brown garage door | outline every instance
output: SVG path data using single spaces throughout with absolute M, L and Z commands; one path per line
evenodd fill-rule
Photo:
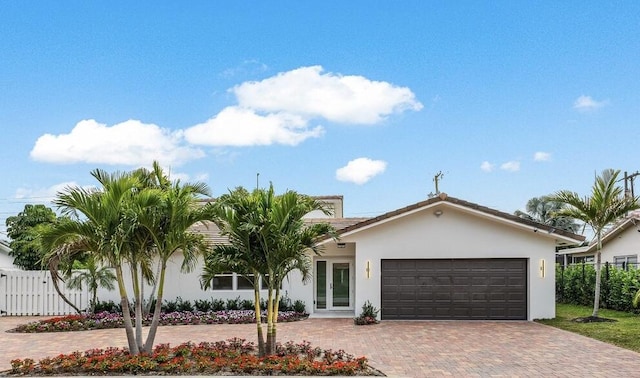
M 435 259 L 395 260 L 382 260 L 381 265 L 382 282 L 381 291 L 381 319 L 490 319 L 527 320 L 527 259 Z

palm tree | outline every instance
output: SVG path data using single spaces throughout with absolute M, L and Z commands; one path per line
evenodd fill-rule
M 90 173 L 101 185 L 100 189 L 88 189 L 80 187 L 69 187 L 59 193 L 53 203 L 66 215 L 70 217 L 69 221 L 60 222 L 42 234 L 42 243 L 48 252 L 46 258 L 52 270 L 56 268 L 57 263 L 73 256 L 89 252 L 98 263 L 114 268 L 123 313 L 124 323 L 130 354 L 138 354 L 140 350 L 133 327 L 129 306 L 129 299 L 125 284 L 123 265 L 126 263 L 130 264 L 132 275 L 139 270 L 141 264 L 147 261 L 139 256 L 139 249 L 134 244 L 134 235 L 137 230 L 136 217 L 132 212 L 133 204 L 138 202 L 138 206 L 153 205 L 154 197 L 143 195 L 140 189 L 139 181 L 131 174 L 118 172 L 111 174 L 98 169 Z M 142 271 L 148 271 L 143 267 Z
M 571 218 L 558 216 L 557 213 L 565 207 L 565 204 L 554 200 L 553 196 L 549 195 L 531 198 L 526 205 L 526 213 L 519 210 L 513 212 L 516 216 L 551 226 L 557 229 L 560 229 L 575 233 L 579 230 L 579 225 Z
M 305 281 L 310 277 L 311 261 L 308 251 L 321 252 L 316 240 L 321 236 L 327 234 L 333 235 L 334 230 L 329 224 L 323 223 L 306 226 L 302 220 L 304 215 L 314 210 L 320 210 L 328 214 L 323 204 L 309 197 L 290 191 L 276 197 L 272 184 L 268 190 L 257 189 L 251 194 L 241 187 L 216 201 L 212 218 L 223 234 L 229 237 L 230 246 L 215 246 L 207 261 L 202 280 L 204 287 L 210 285 L 216 274 L 231 270 L 241 274 L 253 284 L 255 301 L 259 351 L 261 355 L 275 353 L 276 327 L 282 282 L 291 271 L 299 268 Z M 258 276 L 265 282 L 267 289 L 267 341 L 265 346 L 260 313 L 260 286 Z
M 267 306 L 267 334 L 266 353 L 270 354 L 275 352 L 279 306 L 281 295 L 280 289 L 284 280 L 291 271 L 300 270 L 303 282 L 307 282 L 311 278 L 312 264 L 310 252 L 318 255 L 322 252 L 317 240 L 324 235 L 330 235 L 335 237 L 335 229 L 327 223 L 319 223 L 306 226 L 303 221 L 304 215 L 317 209 L 328 215 L 331 214 L 322 203 L 308 196 L 301 195 L 293 191 L 288 191 L 281 195 L 274 197 L 274 192 L 272 184 L 269 189 L 261 192 L 262 215 L 267 222 L 262 230 L 260 239 L 267 261 L 267 274 L 263 276 L 266 280 L 268 293 Z
M 598 318 L 600 298 L 601 278 L 601 260 L 602 236 L 605 228 L 630 212 L 640 207 L 638 197 L 629 197 L 625 196 L 622 189 L 616 184 L 620 170 L 608 170 L 602 172 L 600 176 L 596 177 L 595 182 L 592 188 L 591 197 L 580 197 L 577 193 L 564 190 L 556 193 L 552 200 L 566 204 L 567 208 L 562 209 L 556 214 L 577 219 L 593 227 L 597 243 L 596 250 L 596 276 L 594 302 L 592 317 Z
M 205 290 L 211 287 L 217 274 L 230 271 L 239 273 L 252 284 L 254 292 L 254 302 L 258 343 L 258 352 L 261 357 L 265 354 L 265 345 L 261 320 L 260 275 L 266 264 L 265 257 L 258 240 L 256 225 L 260 223 L 255 218 L 258 213 L 258 204 L 255 193 L 251 194 L 243 188 L 238 188 L 218 198 L 211 208 L 211 218 L 220 230 L 221 235 L 226 236 L 229 240 L 229 245 L 215 245 L 205 260 L 205 264 L 201 278 L 201 284 Z
M 151 353 L 159 322 L 164 290 L 167 263 L 176 253 L 180 253 L 182 257 L 182 271 L 187 272 L 192 270 L 198 257 L 205 253 L 207 245 L 203 236 L 189 230 L 197 223 L 203 223 L 209 216 L 207 208 L 199 205 L 197 199 L 199 195 L 208 195 L 209 191 L 206 185 L 202 183 L 185 184 L 181 185 L 179 180 L 172 184 L 157 162 L 154 162 L 152 172 L 137 172 L 144 176 L 143 181 L 149 189 L 159 190 L 160 199 L 156 207 L 139 208 L 139 222 L 148 232 L 152 246 L 153 256 L 158 259 L 160 268 L 157 280 L 156 303 L 152 320 L 147 338 L 143 348 L 144 352 Z
M 88 255 L 85 262 L 81 264 L 81 271 L 73 273 L 71 272 L 67 285 L 68 288 L 82 290 L 83 284 L 86 284 L 90 291 L 91 295 L 90 308 L 90 312 L 93 313 L 97 302 L 97 291 L 99 287 L 103 287 L 110 291 L 115 289 L 114 281 L 117 279 L 111 268 L 100 266 L 92 255 Z

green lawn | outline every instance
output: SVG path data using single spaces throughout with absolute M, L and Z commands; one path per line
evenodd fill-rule
M 544 324 L 579 334 L 628 349 L 636 352 L 640 352 L 640 316 L 630 313 L 601 309 L 599 315 L 601 317 L 618 320 L 615 322 L 581 323 L 570 321 L 575 318 L 590 316 L 593 308 L 581 306 L 565 304 L 556 304 L 556 319 L 537 320 L 539 323 Z

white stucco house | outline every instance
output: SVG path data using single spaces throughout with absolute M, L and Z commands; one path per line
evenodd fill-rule
M 283 284 L 283 294 L 292 300 L 303 300 L 311 316 L 357 316 L 364 302 L 369 301 L 379 309 L 381 320 L 406 319 L 503 319 L 526 320 L 555 317 L 555 250 L 557 246 L 578 245 L 584 237 L 442 194 L 436 197 L 372 218 L 343 218 L 343 196 L 317 197 L 335 211 L 332 218 L 319 213 L 308 214 L 306 222 L 329 222 L 338 230 L 339 240 L 328 239 L 320 241 L 324 248 L 322 255 L 313 257 L 313 279 L 303 284 L 299 272 L 293 272 Z M 200 267 L 188 274 L 179 273 L 180 258 L 170 263 L 165 288 L 165 299 L 173 299 L 179 296 L 183 299 L 240 298 L 253 299 L 252 287 L 241 276 L 231 272 L 219 275 L 212 290 L 203 291 L 199 283 Z M 196 228 L 215 243 L 225 243 L 214 224 Z M 100 300 L 118 299 L 115 292 L 100 294 Z
M 13 269 L 17 267 L 13 264 L 13 262 L 14 258 L 8 254 L 12 251 L 11 250 L 8 242 L 4 240 L 0 240 L 0 268 L 11 268 Z
M 611 227 L 602 237 L 602 243 L 601 258 L 603 263 L 607 262 L 621 268 L 637 267 L 640 250 L 640 211 L 635 211 Z M 562 257 L 562 264 L 566 265 L 585 262 L 586 263 L 594 263 L 597 249 L 597 240 L 594 238 L 588 245 L 564 249 L 559 251 L 558 255 Z

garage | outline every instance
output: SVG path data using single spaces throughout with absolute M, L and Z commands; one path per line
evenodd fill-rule
M 381 316 L 384 320 L 527 320 L 527 259 L 502 258 L 490 259 L 381 259 Z

